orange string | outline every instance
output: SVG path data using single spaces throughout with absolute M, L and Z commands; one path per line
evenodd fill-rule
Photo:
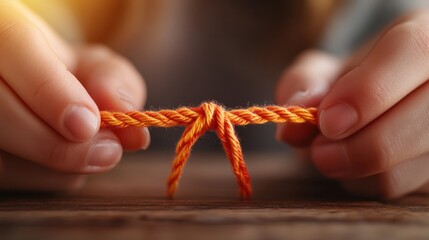
M 124 128 L 132 126 L 141 127 L 165 127 L 186 126 L 182 136 L 176 146 L 176 154 L 168 181 L 168 186 L 167 195 L 172 198 L 177 190 L 179 180 L 183 169 L 190 154 L 192 147 L 195 143 L 206 131 L 211 129 L 216 131 L 218 136 L 222 143 L 225 152 L 230 162 L 240 188 L 240 195 L 247 200 L 251 195 L 251 189 L 250 178 L 244 160 L 240 143 L 234 129 L 234 125 L 244 126 L 250 124 L 263 124 L 268 122 L 281 123 L 289 122 L 298 123 L 303 123 L 307 122 L 316 124 L 316 108 L 311 108 L 272 106 L 260 107 L 256 106 L 245 109 L 226 110 L 221 106 L 213 102 L 209 102 L 193 108 L 183 107 L 173 110 L 147 111 L 117 112 L 101 111 L 101 127 L 105 127 Z

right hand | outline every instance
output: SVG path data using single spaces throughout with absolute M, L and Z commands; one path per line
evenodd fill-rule
M 129 150 L 144 149 L 150 144 L 148 129 L 99 130 L 99 110 L 131 111 L 143 107 L 146 91 L 143 80 L 139 74 L 128 61 L 104 47 L 96 46 L 88 46 L 74 47 L 70 46 L 52 31 L 43 21 L 17 1 L 1 1 L 0 7 L 0 189 L 23 190 L 62 190 L 74 188 L 81 184 L 83 175 L 104 172 L 114 167 L 121 158 L 123 149 Z

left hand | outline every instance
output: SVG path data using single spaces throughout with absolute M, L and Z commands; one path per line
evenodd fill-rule
M 0 181 L 0 190 L 60 191 L 74 189 L 81 186 L 87 174 L 103 173 L 113 168 L 120 161 L 123 150 L 134 150 L 147 148 L 150 139 L 147 129 L 99 129 L 99 109 L 104 110 L 127 111 L 134 110 L 142 107 L 146 96 L 145 86 L 142 78 L 129 61 L 105 47 L 85 45 L 76 46 L 66 41 L 53 31 L 50 26 L 19 1 L 9 0 L 1 0 L 0 5 Z
M 314 55 L 306 56 L 314 63 L 305 65 L 305 61 L 301 60 L 287 70 L 281 81 L 277 94 L 278 104 L 295 104 L 307 106 L 318 106 L 319 131 L 306 125 L 302 126 L 286 126 L 278 131 L 278 138 L 287 142 L 309 147 L 311 158 L 316 167 L 326 176 L 340 181 L 345 188 L 356 194 L 382 198 L 395 198 L 422 188 L 429 180 L 429 82 L 429 11 L 422 11 L 413 13 L 401 19 L 387 29 L 374 44 L 369 52 L 352 57 L 346 68 L 341 70 L 341 63 L 330 60 L 327 56 L 316 59 Z M 292 102 L 284 100 L 300 89 L 302 97 L 295 97 Z M 301 83 L 294 83 L 298 75 L 306 80 Z M 319 67 L 324 64 L 332 67 Z M 341 71 L 346 73 L 339 78 Z M 312 89 L 319 89 L 318 93 Z

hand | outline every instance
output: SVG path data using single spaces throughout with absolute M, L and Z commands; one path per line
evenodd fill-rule
M 130 63 L 106 48 L 98 46 L 73 48 L 60 38 L 41 20 L 17 1 L 1 1 L 0 6 L 0 137 L 0 189 L 56 190 L 74 188 L 82 183 L 82 175 L 107 171 L 116 165 L 121 158 L 123 149 L 133 150 L 147 147 L 149 143 L 149 135 L 147 129 L 99 130 L 99 109 L 126 111 L 141 108 L 146 95 L 143 80 Z
M 399 20 L 385 31 L 366 54 L 357 54 L 344 68 L 327 57 L 308 55 L 287 70 L 281 81 L 277 96 L 278 104 L 296 104 L 319 107 L 319 132 L 307 126 L 286 126 L 279 130 L 277 137 L 289 143 L 308 146 L 313 163 L 324 175 L 340 181 L 345 188 L 356 194 L 384 198 L 395 198 L 423 188 L 429 179 L 429 82 L 429 13 L 425 11 L 412 14 Z M 298 97 L 287 100 L 295 91 Z M 299 83 L 292 83 L 298 79 Z M 319 92 L 313 89 L 321 89 Z

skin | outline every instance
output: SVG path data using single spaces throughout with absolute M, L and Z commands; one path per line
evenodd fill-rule
M 296 146 L 306 153 L 321 173 L 330 178 L 340 181 L 346 189 L 358 195 L 387 199 L 396 198 L 421 189 L 427 188 L 429 163 L 429 150 L 427 130 L 428 118 L 429 71 L 427 66 L 429 61 L 429 11 L 418 11 L 400 19 L 387 28 L 377 39 L 347 60 L 336 59 L 325 53 L 313 51 L 302 54 L 291 67 L 286 70 L 279 83 L 276 95 L 279 104 L 296 104 L 306 106 L 318 106 L 319 110 L 318 118 L 319 128 L 307 125 L 301 126 L 283 125 L 278 128 L 277 138 Z
M 44 22 L 20 2 L 4 0 L 0 2 L 0 111 L 2 131 L 0 137 L 0 189 L 51 190 L 73 189 L 82 185 L 85 175 L 105 172 L 113 168 L 120 160 L 123 150 L 147 149 L 150 141 L 147 129 L 99 130 L 99 109 L 126 111 L 142 108 L 146 97 L 146 91 L 142 77 L 128 61 L 105 46 L 84 44 L 73 46 L 60 37 Z M 277 133 L 277 138 L 297 147 L 310 158 L 324 176 L 340 181 L 347 190 L 359 195 L 382 198 L 394 198 L 427 187 L 429 162 L 427 126 L 428 112 L 429 44 L 429 11 L 419 11 L 402 18 L 390 26 L 374 41 L 346 60 L 337 59 L 323 52 L 309 51 L 304 53 L 287 69 L 279 82 L 276 94 L 278 104 L 312 106 L 319 107 L 319 127 L 308 125 L 280 125 Z M 87 40 L 103 39 L 111 25 L 83 14 L 79 20 Z M 113 4 L 94 4 L 85 8 L 87 13 L 98 11 L 102 15 L 118 8 Z M 70 7 L 78 12 L 80 1 L 69 1 Z
M 21 3 L 16 1 L 1 1 L 0 6 L 0 109 L 2 132 L 0 139 L 0 187 L 4 189 L 57 190 L 71 189 L 82 185 L 84 175 L 104 172 L 113 168 L 120 160 L 123 150 L 147 149 L 150 141 L 147 129 L 99 130 L 99 110 L 105 109 L 123 111 L 135 110 L 143 107 L 146 91 L 142 77 L 127 60 L 105 47 L 88 45 L 72 46 L 62 39 L 46 24 Z

